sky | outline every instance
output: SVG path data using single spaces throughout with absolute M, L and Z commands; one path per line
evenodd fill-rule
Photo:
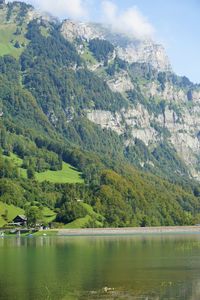
M 151 38 L 158 42 L 163 44 L 166 50 L 171 62 L 173 70 L 179 75 L 185 75 L 191 80 L 196 83 L 200 83 L 200 0 L 111 0 L 24 0 L 29 3 L 40 9 L 48 12 L 61 19 L 70 18 L 78 20 L 109 23 L 114 28 L 119 31 L 126 32 L 140 38 Z

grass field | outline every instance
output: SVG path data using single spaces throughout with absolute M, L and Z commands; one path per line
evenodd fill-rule
M 0 202 L 0 227 L 1 227 L 7 223 L 2 216 L 2 213 L 3 215 L 6 209 L 8 212 L 8 222 L 12 221 L 15 216 L 19 215 L 17 214 L 24 215 L 24 210 L 13 205 L 8 205 L 4 203 Z
M 94 211 L 92 206 L 86 203 L 82 202 L 80 202 L 80 205 L 84 207 L 84 209 L 87 211 L 88 215 L 89 215 L 94 218 L 98 219 L 102 219 L 103 218 L 101 214 L 99 214 Z
M 63 161 L 63 166 L 62 170 L 58 171 L 50 171 L 50 170 L 40 173 L 36 173 L 35 175 L 36 179 L 40 182 L 47 181 L 54 183 L 83 183 L 84 181 L 81 176 L 81 173 L 79 172 L 74 168 L 70 165 L 64 162 Z M 4 156 L 4 158 L 10 160 L 19 168 L 20 176 L 24 178 L 27 178 L 27 173 L 26 169 L 21 168 L 21 166 L 23 162 L 23 160 L 13 153 L 10 153 L 10 156 Z
M 83 228 L 87 227 L 88 223 L 91 221 L 95 220 L 96 227 L 102 227 L 103 225 L 104 224 L 100 221 L 98 220 L 102 220 L 102 222 L 104 218 L 99 214 L 94 211 L 92 207 L 88 204 L 83 202 L 80 202 L 80 205 L 84 207 L 86 209 L 87 213 L 87 214 L 85 217 L 81 218 L 79 218 L 68 224 L 64 226 L 64 228 L 69 229 L 76 229 Z
M 95 220 L 96 227 L 102 227 L 103 225 L 101 221 L 98 220 L 103 220 L 103 217 L 99 214 L 96 213 L 90 205 L 82 202 L 80 202 L 80 206 L 81 205 L 86 209 L 87 213 L 86 217 L 80 218 L 79 218 L 68 224 L 63 227 L 65 228 L 72 229 L 76 229 L 83 228 L 87 227 L 88 223 Z M 0 202 L 0 227 L 2 227 L 7 223 L 2 216 L 5 212 L 7 209 L 8 213 L 8 222 L 11 222 L 14 218 L 15 216 L 20 215 L 24 215 L 25 211 L 24 210 L 13 205 L 8 205 L 4 203 Z M 56 213 L 48 207 L 44 207 L 42 211 L 44 218 L 45 222 L 49 223 L 54 221 L 56 217 Z
M 81 173 L 79 172 L 67 163 L 63 162 L 63 166 L 62 170 L 58 171 L 50 171 L 50 170 L 40 173 L 36 173 L 36 178 L 39 182 L 48 181 L 54 183 L 82 183 L 84 182 L 82 178 L 81 177 Z
M 14 153 L 10 153 L 10 156 L 2 156 L 6 159 L 10 160 L 18 167 L 19 171 L 21 177 L 26 178 L 27 178 L 27 173 L 26 169 L 21 168 L 21 166 L 23 162 L 24 161 L 15 154 Z
M 49 208 L 48 207 L 44 207 L 42 211 L 45 221 L 45 222 L 50 223 L 54 221 L 56 217 L 56 213 Z
M 64 228 L 69 229 L 74 229 L 85 228 L 87 226 L 88 222 L 92 220 L 92 218 L 88 215 L 87 215 L 83 218 L 79 218 L 72 222 L 64 226 Z
M 95 58 L 92 53 L 85 44 L 85 50 L 83 54 L 82 53 L 82 57 L 88 64 L 93 65 L 99 64 L 98 63 L 98 62 Z
M 24 37 L 24 33 L 23 33 L 20 35 L 15 35 L 16 29 L 17 29 L 16 24 L 1 24 L 0 27 L 0 56 L 7 55 L 11 55 L 15 57 L 15 58 L 19 58 L 24 49 L 24 47 L 17 48 L 14 46 L 17 41 L 18 41 L 21 46 L 23 44 L 26 45 L 28 44 L 28 40 Z
M 22 209 L 13 205 L 8 205 L 2 202 L 0 202 L 0 227 L 1 227 L 7 223 L 12 221 L 17 215 L 24 215 L 25 213 L 26 212 Z M 42 213 L 44 217 L 45 222 L 49 223 L 55 220 L 56 216 L 56 213 L 47 207 L 44 207 L 42 211 Z M 8 212 L 8 222 L 6 222 L 2 216 L 5 212 L 7 210 Z
M 16 166 L 21 167 L 21 166 L 23 162 L 23 160 L 13 153 L 9 153 L 11 154 L 8 156 L 3 155 L 4 158 L 12 161 Z
M 36 237 L 40 237 L 45 235 L 46 236 L 56 236 L 58 232 L 59 231 L 53 230 L 45 230 L 43 231 L 39 231 L 35 233 L 33 233 L 33 236 Z

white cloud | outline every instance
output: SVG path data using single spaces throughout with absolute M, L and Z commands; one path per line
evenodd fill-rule
M 38 0 L 38 5 L 42 10 L 47 11 L 57 16 L 67 16 L 74 19 L 78 19 L 87 17 L 87 8 L 85 4 L 85 1 L 81 0 Z
M 147 38 L 152 38 L 155 32 L 154 28 L 153 27 L 150 23 L 135 6 L 127 9 L 123 11 L 119 11 L 119 9 L 115 3 L 111 1 L 107 0 L 103 0 L 105 1 L 102 1 L 102 6 L 103 18 L 104 22 L 109 23 L 113 28 L 113 30 L 118 30 L 116 31 L 122 32 L 135 36 L 135 37 L 140 39 Z
M 102 15 L 102 21 L 112 26 L 113 30 L 120 32 L 129 34 L 134 36 L 139 39 L 148 38 L 153 38 L 155 30 L 148 20 L 143 15 L 136 6 L 130 7 L 121 11 L 115 3 L 115 0 L 20 0 L 31 4 L 40 10 L 48 12 L 54 16 L 58 17 L 61 19 L 66 18 L 70 18 L 78 20 L 85 20 L 95 22 L 99 22 Z
M 84 19 L 88 18 L 89 11 L 88 10 L 88 0 L 23 0 L 26 2 L 41 10 L 49 13 L 55 16 L 60 18 L 64 18 L 68 17 L 74 19 Z

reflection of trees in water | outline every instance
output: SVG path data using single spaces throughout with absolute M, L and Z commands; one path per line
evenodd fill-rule
M 165 299 L 200 300 L 200 279 L 199 240 L 195 237 L 153 237 L 138 237 L 58 237 L 18 238 L 0 239 L 0 283 L 1 291 L 12 298 L 13 292 L 20 299 L 40 300 L 47 299 L 67 300 L 74 299 L 121 299 L 158 300 Z M 13 286 L 13 291 L 8 287 Z M 13 270 L 18 270 L 14 274 Z

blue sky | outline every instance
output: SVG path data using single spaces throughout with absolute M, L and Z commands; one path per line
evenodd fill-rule
M 166 48 L 173 66 L 174 71 L 181 75 L 185 75 L 195 82 L 200 82 L 200 0 L 166 0 L 168 1 L 160 0 L 126 0 L 126 6 L 136 5 L 154 27 L 156 32 L 156 39 L 162 42 Z M 122 1 L 116 1 L 121 8 L 123 9 Z
M 124 31 L 130 32 L 140 37 L 151 37 L 157 41 L 161 42 L 165 47 L 175 72 L 180 75 L 187 75 L 192 81 L 200 83 L 200 0 L 111 0 L 25 0 L 30 3 L 39 8 L 47 11 L 61 18 L 65 18 L 69 17 L 81 20 L 98 21 L 111 22 L 116 27 L 123 28 Z

